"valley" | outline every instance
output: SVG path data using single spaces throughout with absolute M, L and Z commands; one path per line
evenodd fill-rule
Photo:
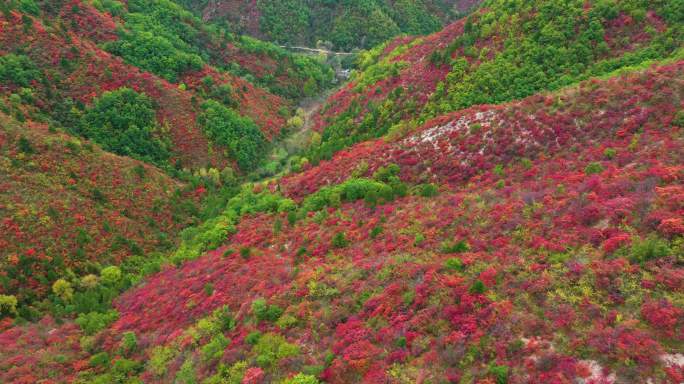
M 679 0 L 399 1 L 314 2 L 154 0 L 11 0 L 0 6 L 0 383 L 344 384 L 355 383 L 566 384 L 683 383 L 684 377 L 684 5 Z

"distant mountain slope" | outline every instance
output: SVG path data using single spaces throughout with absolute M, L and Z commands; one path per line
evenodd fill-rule
M 684 373 L 677 354 L 682 342 L 682 199 L 684 62 L 680 61 L 606 80 L 592 80 L 564 90 L 498 106 L 479 106 L 438 118 L 404 137 L 357 145 L 305 173 L 280 182 L 280 189 L 295 202 L 256 188 L 230 204 L 246 213 L 227 237 L 225 244 L 193 261 L 155 274 L 114 302 L 119 316 L 97 336 L 95 343 L 63 351 L 62 343 L 50 345 L 62 360 L 43 355 L 43 369 L 30 370 L 32 351 L 43 351 L 44 325 L 9 330 L 2 334 L 3 381 L 30 382 L 51 371 L 77 382 L 106 382 L 120 376 L 141 378 L 144 382 L 201 381 L 315 383 L 318 378 L 328 383 L 479 382 L 678 382 Z M 74 339 L 78 335 L 68 323 L 53 332 Z M 122 361 L 111 368 L 100 361 Z M 29 334 L 39 338 L 27 344 Z
M 0 53 L 6 73 L 0 89 L 5 98 L 24 91 L 32 94 L 23 98 L 24 109 L 30 110 L 28 118 L 62 126 L 74 134 L 79 134 L 78 118 L 93 101 L 105 92 L 128 86 L 154 100 L 159 126 L 164 128 L 156 134 L 171 143 L 171 164 L 195 168 L 210 165 L 221 169 L 237 158 L 234 149 L 227 151 L 225 142 L 218 142 L 198 122 L 203 100 L 214 99 L 252 119 L 269 140 L 275 138 L 284 126 L 293 102 L 304 96 L 303 89 L 316 90 L 327 85 L 332 75 L 331 71 L 315 61 L 292 55 L 274 46 L 246 38 L 234 40 L 232 36 L 202 23 L 176 4 L 163 0 L 149 2 L 131 1 L 125 6 L 118 2 L 107 2 L 109 8 L 96 9 L 91 5 L 77 0 L 58 5 L 30 8 L 25 3 L 3 8 Z M 19 84 L 11 80 L 19 76 L 20 68 L 25 66 L 27 79 Z M 282 96 L 271 93 L 261 87 L 268 87 Z
M 485 2 L 480 10 L 434 34 L 423 38 L 399 38 L 364 54 L 360 60 L 360 68 L 348 85 L 331 96 L 318 117 L 316 126 L 322 136 L 321 144 L 307 155 L 315 162 L 350 144 L 402 130 L 410 130 L 430 118 L 474 105 L 504 102 L 521 98 L 546 90 L 554 90 L 592 76 L 602 76 L 620 68 L 670 56 L 679 49 L 684 38 L 682 13 L 676 2 L 554 1 L 513 2 L 492 0 Z
M 200 1 L 186 0 L 182 2 L 201 12 L 205 20 L 225 21 L 231 29 L 264 39 L 284 44 L 314 46 L 319 40 L 331 42 L 336 50 L 350 50 L 354 48 L 370 48 L 401 33 L 416 34 L 426 34 L 439 30 L 445 22 L 474 8 L 481 1 L 477 0 L 447 0 L 389 1 L 381 0 L 363 1 L 327 2 L 304 0 L 275 1 L 271 0 L 220 0 Z

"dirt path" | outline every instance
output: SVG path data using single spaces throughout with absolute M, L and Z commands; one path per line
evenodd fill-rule
M 289 149 L 296 148 L 296 147 L 303 148 L 304 144 L 309 142 L 314 124 L 315 114 L 318 112 L 332 92 L 331 90 L 310 98 L 305 99 L 301 101 L 298 108 L 302 109 L 304 111 L 303 118 L 304 122 L 297 130 L 290 133 L 289 137 L 284 140 L 283 144 Z
M 275 143 L 267 157 L 269 162 L 280 162 L 301 151 L 308 145 L 311 139 L 315 116 L 323 105 L 329 96 L 334 90 L 330 90 L 316 96 L 302 100 L 299 104 L 298 108 L 303 110 L 302 118 L 304 123 L 297 129 L 292 131 L 283 139 Z M 285 166 L 285 168 L 271 176 L 259 178 L 260 181 L 267 181 L 276 179 L 289 171 L 289 166 Z
M 318 112 L 328 98 L 332 94 L 332 90 L 330 90 L 325 92 L 314 97 L 303 100 L 298 107 L 304 109 L 304 124 L 300 131 L 309 131 L 313 125 L 314 114 Z

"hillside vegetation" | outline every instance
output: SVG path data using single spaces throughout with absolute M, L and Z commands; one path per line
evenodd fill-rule
M 340 172 L 339 185 L 324 188 L 283 180 L 280 194 L 246 185 L 220 216 L 187 239 L 174 259 L 177 267 L 166 268 L 115 300 L 112 308 L 78 316 L 79 331 L 69 322 L 50 332 L 64 340 L 81 340 L 73 346 L 48 341 L 49 322 L 6 331 L 2 359 L 7 362 L 4 380 L 24 383 L 52 371 L 69 380 L 89 382 L 125 382 L 137 376 L 145 382 L 329 382 L 333 383 L 442 381 L 459 382 L 561 382 L 580 378 L 589 382 L 642 381 L 677 382 L 683 373 L 674 354 L 681 349 L 682 311 L 682 143 L 682 62 L 601 81 L 590 81 L 564 91 L 495 107 L 476 107 L 436 119 L 402 139 L 358 145 L 300 176 L 317 184 Z M 56 305 L 70 305 L 75 296 L 130 285 L 129 273 L 117 269 L 94 278 L 94 287 L 72 285 L 68 295 L 55 289 Z M 41 371 L 34 370 L 35 359 L 41 359 Z
M 190 185 L 178 181 L 150 166 L 126 157 L 120 157 L 104 151 L 96 145 L 65 134 L 51 133 L 45 125 L 35 123 L 21 124 L 0 113 L 0 213 L 2 213 L 0 245 L 2 252 L 0 282 L 0 292 L 16 297 L 21 305 L 19 315 L 28 318 L 34 317 L 41 308 L 32 308 L 27 305 L 48 295 L 53 282 L 60 278 L 86 275 L 99 270 L 101 265 L 119 264 L 128 257 L 141 257 L 154 251 L 167 251 L 176 246 L 178 232 L 184 227 L 195 222 L 200 199 Z
M 424 38 L 400 38 L 373 49 L 360 57 L 360 69 L 346 86 L 331 97 L 323 108 L 316 125 L 322 137 L 320 144 L 313 147 L 308 156 L 314 163 L 353 143 L 414 127 L 435 116 L 479 104 L 500 103 L 528 96 L 541 91 L 555 90 L 593 76 L 603 76 L 621 68 L 671 56 L 682 45 L 682 7 L 677 1 L 600 1 L 589 3 L 582 1 L 544 1 L 524 2 L 491 0 L 484 3 L 482 9 L 436 33 Z
M 205 19 L 223 22 L 233 31 L 244 33 L 281 44 L 314 46 L 320 41 L 329 42 L 334 50 L 349 51 L 356 48 L 370 48 L 400 34 L 420 35 L 435 32 L 449 21 L 468 12 L 481 2 L 477 0 L 423 0 L 415 1 L 359 0 L 343 1 L 281 0 L 219 0 L 201 1 L 185 0 L 191 7 L 202 13 Z
M 35 2 L 27 0 L 8 3 L 0 20 L 0 325 L 0 383 L 344 384 L 349 383 L 567 384 L 684 383 L 684 67 L 682 1 L 487 0 L 473 13 L 428 36 L 400 36 L 360 53 L 351 79 L 330 94 L 317 111 L 312 105 L 332 80 L 331 70 L 322 63 L 231 32 L 208 21 L 231 9 L 247 23 L 259 20 L 265 7 L 287 6 L 280 23 L 310 2 L 151 1 Z M 431 7 L 429 2 L 318 2 L 312 10 L 361 5 L 400 13 L 403 5 Z M 205 22 L 193 15 L 204 10 Z
M 36 3 L 31 0 L 3 4 L 0 70 L 3 80 L 2 94 L 7 112 L 22 120 L 30 118 L 96 141 L 113 152 L 141 157 L 146 153 L 150 162 L 171 167 L 201 167 L 209 165 L 221 169 L 240 156 L 229 143 L 216 141 L 198 120 L 204 100 L 214 100 L 253 121 L 268 140 L 277 139 L 292 111 L 293 103 L 305 96 L 303 89 L 313 92 L 329 86 L 333 71 L 316 61 L 291 54 L 272 45 L 247 38 L 239 38 L 211 25 L 205 25 L 177 4 L 168 0 L 90 3 L 77 1 Z M 107 112 L 121 88 L 130 88 L 140 96 L 122 95 L 123 99 L 139 98 L 135 106 L 146 105 L 147 121 L 112 122 L 110 116 L 143 111 L 122 110 Z M 105 126 L 134 123 L 136 127 L 127 127 L 121 135 L 130 137 L 111 137 Z M 129 141 L 132 131 L 144 132 L 136 144 Z M 257 166 L 260 159 L 253 159 L 247 170 Z M 156 122 L 151 121 L 150 114 L 156 115 Z
M 3 230 L 0 239 L 0 293 L 16 297 L 23 317 L 31 318 L 46 311 L 40 302 L 50 294 L 50 286 L 60 278 L 86 275 L 108 264 L 118 264 L 130 256 L 143 257 L 154 251 L 167 252 L 178 244 L 180 230 L 202 218 L 201 205 L 209 212 L 225 197 L 212 198 L 201 204 L 206 191 L 230 190 L 238 176 L 261 166 L 270 145 L 289 129 L 287 123 L 305 87 L 312 93 L 328 86 L 333 72 L 315 60 L 293 55 L 267 43 L 236 37 L 212 25 L 204 24 L 174 2 L 159 1 L 58 2 L 11 1 L 2 4 L 0 20 L 0 109 L 2 116 L 3 193 L 0 202 Z

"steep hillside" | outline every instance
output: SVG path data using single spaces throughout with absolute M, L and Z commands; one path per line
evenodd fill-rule
M 528 96 L 544 90 L 553 90 L 593 76 L 605 75 L 620 68 L 670 56 L 682 46 L 682 8 L 677 2 L 665 1 L 572 1 L 562 2 L 551 0 L 520 2 L 490 0 L 484 3 L 480 10 L 434 34 L 423 38 L 402 37 L 365 53 L 359 60 L 360 69 L 346 86 L 330 97 L 320 114 L 316 126 L 323 140 L 309 152 L 307 157 L 314 163 L 353 143 L 417 127 L 432 117 L 480 104 L 500 103 Z
M 418 35 L 437 31 L 447 21 L 464 14 L 479 4 L 480 0 L 452 0 L 388 1 L 384 0 L 331 2 L 304 0 L 277 1 L 273 0 L 221 0 L 199 1 L 187 0 L 183 2 L 200 12 L 205 20 L 225 21 L 232 30 L 283 44 L 313 46 L 319 41 L 331 42 L 333 49 L 347 51 L 357 48 L 370 48 L 402 33 Z
M 681 382 L 684 372 L 681 356 L 684 326 L 682 215 L 684 62 L 679 61 L 605 80 L 592 80 L 563 90 L 497 106 L 478 106 L 441 117 L 402 137 L 356 145 L 327 162 L 266 188 L 246 186 L 203 237 L 210 251 L 196 259 L 153 275 L 114 301 L 115 312 L 79 316 L 80 331 L 69 322 L 55 327 L 48 318 L 39 324 L 6 330 L 0 337 L 4 382 L 28 383 L 51 374 L 73 382 L 126 382 L 138 376 L 143 382 L 204 382 L 363 383 L 548 383 Z M 103 273 L 98 284 L 113 287 L 127 275 Z M 75 294 L 85 294 L 91 288 L 75 286 Z M 226 233 L 217 243 L 215 232 Z
M 684 5 L 672 0 L 487 0 L 468 17 L 428 36 L 404 35 L 360 53 L 349 82 L 328 93 L 334 71 L 313 56 L 306 58 L 231 30 L 246 28 L 254 35 L 291 43 L 312 43 L 321 33 L 336 37 L 338 46 L 373 43 L 407 30 L 426 34 L 451 16 L 450 8 L 478 3 L 469 1 L 379 1 L 10 0 L 0 4 L 0 383 L 341 384 L 345 383 L 572 384 L 682 384 L 684 375 Z M 328 97 L 320 111 L 311 106 Z
M 83 276 L 98 270 L 100 265 L 118 264 L 130 256 L 141 256 L 156 251 L 165 251 L 177 245 L 177 234 L 184 227 L 194 222 L 193 213 L 197 211 L 199 196 L 189 187 L 154 168 L 138 161 L 105 152 L 96 145 L 65 134 L 51 133 L 45 124 L 31 123 L 20 124 L 0 113 L 0 225 L 2 235 L 0 239 L 0 294 L 15 296 L 25 311 L 20 314 L 31 319 L 34 310 L 23 306 L 46 297 L 53 282 L 59 278 L 72 275 Z
M 260 166 L 271 144 L 287 131 L 287 121 L 299 99 L 329 85 L 331 70 L 316 61 L 290 54 L 272 45 L 246 38 L 237 38 L 217 27 L 204 23 L 171 1 L 85 2 L 76 0 L 43 2 L 11 1 L 0 4 L 0 124 L 2 165 L 0 206 L 0 294 L 16 297 L 22 318 L 33 318 L 49 310 L 41 301 L 53 294 L 50 287 L 62 277 L 77 278 L 99 271 L 102 267 L 149 256 L 155 251 L 169 252 L 179 244 L 179 231 L 205 217 L 199 212 L 202 205 L 208 213 L 225 198 L 219 194 L 200 204 L 207 190 L 219 190 L 235 182 L 236 177 Z
M 80 126 L 80 118 L 94 102 L 106 92 L 126 87 L 145 94 L 153 103 L 157 117 L 152 136 L 169 142 L 168 164 L 195 168 L 209 165 L 222 169 L 239 156 L 233 145 L 211 135 L 211 129 L 198 122 L 204 100 L 214 99 L 254 121 L 265 136 L 259 140 L 265 141 L 275 138 L 284 126 L 293 102 L 304 95 L 303 89 L 313 92 L 327 85 L 332 75 L 330 70 L 312 60 L 292 55 L 271 45 L 244 38 L 237 39 L 224 31 L 205 25 L 174 3 L 167 1 L 129 1 L 126 6 L 118 2 L 105 2 L 100 11 L 90 4 L 76 0 L 68 2 L 51 2 L 38 6 L 31 1 L 4 5 L 0 33 L 1 49 L 2 94 L 9 108 L 16 104 L 24 104 L 21 118 L 50 122 L 78 135 L 89 130 Z

